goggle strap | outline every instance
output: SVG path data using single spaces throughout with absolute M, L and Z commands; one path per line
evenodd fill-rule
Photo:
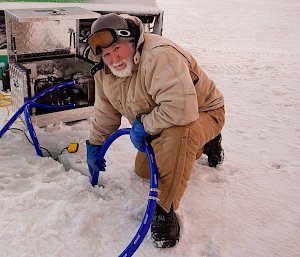
M 139 26 L 136 25 L 133 21 L 129 19 L 125 19 L 127 23 L 129 29 L 127 29 L 131 32 L 133 39 L 134 37 L 134 43 L 137 45 L 138 40 L 140 36 L 140 30 Z

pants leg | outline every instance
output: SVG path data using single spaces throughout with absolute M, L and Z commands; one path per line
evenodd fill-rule
M 224 124 L 224 107 L 216 110 L 208 112 L 201 112 L 197 121 L 185 126 L 175 126 L 164 130 L 158 138 L 154 139 L 151 143 L 154 152 L 159 174 L 159 179 L 158 183 L 159 191 L 158 202 L 168 213 L 173 203 L 174 210 L 178 209 L 180 201 L 184 193 L 191 175 L 192 170 L 196 159 L 200 157 L 203 151 L 203 148 L 206 143 L 218 135 L 220 132 Z M 137 174 L 142 177 L 146 178 L 150 178 L 150 170 L 147 158 L 145 153 L 138 152 L 135 163 L 135 169 Z

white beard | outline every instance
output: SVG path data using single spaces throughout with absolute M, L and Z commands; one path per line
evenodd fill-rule
M 133 60 L 132 58 L 128 58 L 128 59 L 122 61 L 116 64 L 110 65 L 108 65 L 109 68 L 114 75 L 121 78 L 128 77 L 132 75 L 132 71 L 134 66 Z M 122 70 L 119 70 L 114 67 L 117 67 L 119 65 L 124 64 L 122 63 L 126 63 L 126 68 Z

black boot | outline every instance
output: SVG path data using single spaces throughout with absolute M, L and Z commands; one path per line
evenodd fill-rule
M 203 152 L 205 154 L 208 156 L 208 162 L 210 167 L 215 167 L 219 164 L 221 164 L 224 160 L 224 148 L 223 150 L 221 143 L 222 139 L 221 132 L 217 137 L 211 140 L 207 143 L 205 144 Z
M 154 243 L 156 247 L 161 248 L 167 248 L 174 247 L 179 240 L 179 236 L 180 230 L 179 223 L 176 214 L 173 209 L 172 206 L 169 213 L 166 212 L 160 205 L 156 204 L 156 208 L 153 219 L 152 218 L 151 231 L 151 235 Z

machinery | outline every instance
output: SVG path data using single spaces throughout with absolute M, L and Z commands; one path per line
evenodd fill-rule
M 37 125 L 44 125 L 50 122 L 49 117 L 43 120 L 42 115 L 59 111 L 65 111 L 71 108 L 80 108 L 82 110 L 67 114 L 52 115 L 52 119 L 62 121 L 68 121 L 76 119 L 75 114 L 82 118 L 89 113 L 81 108 L 92 106 L 94 101 L 93 86 L 93 79 L 89 73 L 93 63 L 83 59 L 79 54 L 79 20 L 86 19 L 97 18 L 100 14 L 78 7 L 68 7 L 53 9 L 46 8 L 26 9 L 16 9 L 6 10 L 5 14 L 10 83 L 13 107 L 13 111 L 17 111 L 26 100 L 30 99 L 43 90 L 56 84 L 62 82 L 75 79 L 85 78 L 84 83 L 65 89 L 59 90 L 40 99 L 37 103 L 42 105 L 47 105 L 49 108 L 39 108 L 38 105 L 31 109 L 31 114 L 37 117 L 36 121 Z
M 5 30 L 7 41 L 1 44 L 2 48 L 7 47 L 7 51 L 9 67 L 9 81 L 12 97 L 14 114 L 7 123 L 0 131 L 0 139 L 21 114 L 23 115 L 37 155 L 43 156 L 33 124 L 43 126 L 52 123 L 73 121 L 82 119 L 91 116 L 94 102 L 94 83 L 93 78 L 90 74 L 90 70 L 94 63 L 88 59 L 87 37 L 90 33 L 90 27 L 93 21 L 102 14 L 111 12 L 120 13 L 128 13 L 139 17 L 143 22 L 146 32 L 162 34 L 162 12 L 155 7 L 146 9 L 133 5 L 135 10 L 133 13 L 129 7 L 113 6 L 108 4 L 101 7 L 101 11 L 92 11 L 96 7 L 82 8 L 77 6 L 65 7 L 51 7 L 20 9 L 5 9 Z M 150 169 L 151 176 L 147 207 L 139 229 L 128 245 L 119 256 L 128 257 L 133 255 L 144 239 L 150 227 L 156 206 L 158 191 L 158 173 L 153 152 L 150 144 L 145 140 L 145 147 Z M 113 141 L 122 135 L 131 133 L 129 128 L 116 131 L 105 143 L 99 155 L 97 162 L 101 162 L 106 152 Z M 93 186 L 97 185 L 99 172 L 94 172 L 91 182 Z
M 90 34 L 91 23 L 102 14 L 113 12 L 118 13 L 126 13 L 139 17 L 143 23 L 146 32 L 160 34 L 162 33 L 162 22 L 163 12 L 155 6 L 127 5 L 115 5 L 113 1 L 109 1 L 113 4 L 80 4 L 85 8 L 79 7 L 79 4 L 71 4 L 67 7 L 59 7 L 68 4 L 51 3 L 57 7 L 4 9 L 4 19 L 0 17 L 0 21 L 5 21 L 6 42 L 1 42 L 1 48 L 7 47 L 8 63 L 8 72 L 4 73 L 3 88 L 10 88 L 12 97 L 13 111 L 17 111 L 23 103 L 45 89 L 62 82 L 75 79 L 85 82 L 55 91 L 38 100 L 35 105 L 30 111 L 35 125 L 42 126 L 53 123 L 75 121 L 92 116 L 94 99 L 94 82 L 90 72 L 94 62 L 88 59 L 88 50 L 87 39 Z M 1 26 L 0 34 L 4 32 Z M 29 6 L 34 3 L 25 3 Z M 47 7 L 47 2 L 42 4 Z

